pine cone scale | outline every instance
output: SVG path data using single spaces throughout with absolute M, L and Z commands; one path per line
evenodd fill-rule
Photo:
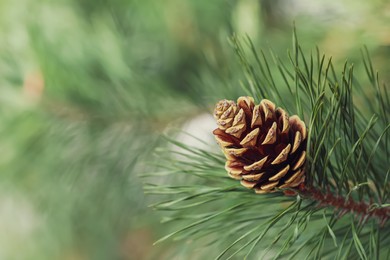
M 264 158 L 249 165 L 245 166 L 244 167 L 245 170 L 250 171 L 260 170 L 263 166 L 267 160 L 268 156 L 266 157 L 264 157 Z
M 270 163 L 274 165 L 275 164 L 279 164 L 287 160 L 288 156 L 289 153 L 291 148 L 291 144 L 288 144 L 279 154 L 279 155 Z
M 266 190 L 269 191 L 278 185 L 279 181 L 274 181 L 276 182 L 269 182 L 265 184 L 260 186 L 262 190 Z
M 257 128 L 248 133 L 240 143 L 243 147 L 254 147 L 256 146 L 259 133 L 259 128 Z
M 290 165 L 287 165 L 286 167 L 281 170 L 276 174 L 270 178 L 268 179 L 271 181 L 277 180 L 280 179 L 286 175 L 290 168 Z
M 295 162 L 293 167 L 292 170 L 295 170 L 301 167 L 302 167 L 303 163 L 304 164 L 306 157 L 306 153 L 304 150 L 301 155 L 296 162 Z
M 252 182 L 260 180 L 261 178 L 264 174 L 264 172 L 260 172 L 262 173 L 252 174 L 248 174 L 242 175 L 242 179 L 247 181 L 251 181 Z

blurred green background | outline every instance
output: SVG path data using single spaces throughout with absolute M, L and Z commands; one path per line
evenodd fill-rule
M 240 87 L 241 69 L 228 40 L 233 33 L 242 36 L 249 35 L 259 48 L 271 48 L 279 56 L 285 58 L 291 45 L 292 26 L 295 21 L 301 44 L 309 50 L 318 47 L 340 65 L 347 59 L 359 61 L 361 47 L 366 44 L 383 81 L 390 81 L 390 2 L 383 0 L 366 1 L 252 0 L 105 0 L 0 0 L 0 6 L 0 194 L 0 259 L 170 259 L 177 245 L 173 242 L 152 247 L 152 243 L 167 232 L 159 222 L 160 214 L 148 208 L 152 199 L 144 195 L 139 174 L 153 170 L 153 152 L 156 147 L 166 145 L 160 136 L 169 129 L 181 128 L 206 140 L 213 140 L 208 131 L 214 127 L 209 115 L 215 102 L 223 98 L 234 98 L 244 94 Z

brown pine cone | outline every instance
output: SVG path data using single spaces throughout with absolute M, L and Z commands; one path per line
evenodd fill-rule
M 281 108 L 275 108 L 275 106 L 271 101 L 264 99 L 255 107 L 253 98 L 249 97 L 240 97 L 237 102 L 226 100 L 219 101 L 215 108 L 214 113 L 218 126 L 213 132 L 227 159 L 225 167 L 228 173 L 232 178 L 240 180 L 242 185 L 248 188 L 254 189 L 256 193 L 267 193 L 277 191 L 277 188 L 293 188 L 304 182 L 305 178 L 304 171 L 304 167 L 306 152 L 306 127 L 304 122 L 296 115 L 289 117 L 287 113 Z

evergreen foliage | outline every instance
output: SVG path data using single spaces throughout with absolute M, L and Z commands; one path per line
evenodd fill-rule
M 169 238 L 184 239 L 197 257 L 213 255 L 216 259 L 246 258 L 261 259 L 388 259 L 390 251 L 387 246 L 390 242 L 389 205 L 389 184 L 390 160 L 388 147 L 390 126 L 387 113 L 390 109 L 389 95 L 385 84 L 380 84 L 378 75 L 374 72 L 367 49 L 362 50 L 364 71 L 357 75 L 352 64 L 347 61 L 340 70 L 333 65 L 332 59 L 321 54 L 318 48 L 311 55 L 300 46 L 295 31 L 293 37 L 293 47 L 286 62 L 271 51 L 267 52 L 257 49 L 248 37 L 240 40 L 236 35 L 230 39 L 247 78 L 242 84 L 243 92 L 254 97 L 257 102 L 266 97 L 285 109 L 291 114 L 296 114 L 305 119 L 308 129 L 306 173 L 306 189 L 293 197 L 285 196 L 281 193 L 258 195 L 242 187 L 227 176 L 224 167 L 225 159 L 221 153 L 192 147 L 170 139 L 171 144 L 181 149 L 163 150 L 157 173 L 152 175 L 165 179 L 164 184 L 150 184 L 145 187 L 147 193 L 163 195 L 167 198 L 153 205 L 155 209 L 168 211 L 162 222 L 172 224 L 177 230 L 155 242 L 159 243 Z M 368 83 L 363 77 L 368 76 Z
M 344 241 L 335 228 L 343 223 L 350 227 L 349 212 L 332 224 L 333 206 L 325 210 L 309 205 L 312 201 L 303 193 L 299 201 L 279 194 L 256 196 L 228 178 L 223 168 L 224 160 L 215 146 L 202 139 L 207 151 L 181 144 L 167 128 L 180 127 L 206 111 L 210 112 L 212 104 L 223 98 L 234 99 L 244 94 L 254 95 L 257 101 L 265 95 L 292 114 L 304 115 L 307 123 L 316 121 L 312 139 L 312 161 L 333 167 L 333 172 L 345 168 L 344 181 L 353 173 L 350 168 L 356 161 L 357 179 L 341 185 L 343 198 L 346 193 L 357 201 L 361 199 L 379 210 L 387 209 L 385 195 L 388 188 L 379 197 L 383 169 L 388 173 L 382 152 L 388 144 L 388 132 L 385 117 L 388 96 L 367 62 L 367 69 L 376 87 L 369 87 L 363 62 L 357 61 L 361 44 L 366 43 L 376 67 L 380 69 L 382 78 L 389 82 L 388 1 L 366 1 L 346 0 L 322 3 L 318 1 L 252 0 L 114 0 L 110 1 L 92 0 L 1 0 L 0 6 L 0 209 L 0 259 L 170 259 L 174 256 L 184 259 L 216 256 L 237 241 L 221 258 L 226 258 L 263 231 L 264 226 L 270 227 L 249 255 L 253 257 L 263 253 L 274 257 L 289 230 L 294 230 L 294 237 L 286 245 L 282 255 L 291 250 L 309 250 L 307 236 L 314 236 L 319 228 L 330 225 L 323 241 L 334 247 L 331 229 L 339 247 Z M 296 87 L 295 78 L 301 77 L 294 67 L 300 68 L 304 78 L 309 79 L 301 56 L 296 67 L 295 54 L 284 55 L 290 43 L 290 26 L 293 19 L 297 22 L 301 42 L 307 45 L 316 41 L 326 53 L 332 54 L 337 79 L 342 83 L 340 59 L 348 55 L 355 64 L 353 71 L 361 85 L 360 91 L 354 79 L 351 94 L 339 93 L 353 99 L 362 116 L 355 111 L 353 119 L 359 132 L 339 141 L 336 137 L 343 130 L 321 130 L 321 123 L 327 115 L 329 100 L 316 104 L 320 120 L 310 120 L 311 103 L 304 100 L 306 87 L 302 79 Z M 370 241 L 358 234 L 366 256 L 373 250 L 386 259 L 387 223 L 379 232 L 372 230 L 372 234 L 381 236 Z M 232 39 L 233 50 L 225 39 L 234 32 L 240 35 L 249 34 L 258 53 L 264 72 L 257 68 L 256 57 L 246 41 Z M 263 55 L 257 48 L 271 43 L 273 53 L 264 53 L 281 98 L 273 89 L 255 87 L 261 83 L 273 87 Z M 156 185 L 145 189 L 151 193 L 167 193 L 156 198 L 144 195 L 142 180 L 138 174 L 148 171 L 162 176 L 144 180 Z M 169 232 L 180 229 L 187 224 L 193 226 L 173 236 L 189 242 L 167 240 L 154 248 L 151 243 Z M 153 214 L 147 205 L 165 197 L 168 203 L 156 203 L 157 209 L 170 209 L 164 216 L 164 225 L 158 223 L 158 214 Z M 370 217 L 360 233 L 377 228 L 380 218 Z M 356 251 L 355 241 L 350 244 L 351 230 L 339 252 Z M 338 186 L 323 177 L 320 190 L 327 191 L 327 185 L 335 192 Z M 364 166 L 377 175 L 377 180 L 363 180 Z M 340 155 L 348 155 L 352 148 L 358 156 L 337 164 Z M 163 147 L 156 152 L 165 160 L 157 161 L 159 168 L 149 167 L 157 162 L 151 153 L 158 146 Z M 314 52 L 313 80 L 317 77 L 318 60 L 323 60 Z M 363 135 L 374 112 L 385 111 L 372 120 L 372 128 Z M 303 99 L 289 98 L 288 85 Z M 304 206 L 316 211 L 302 220 Z M 247 254 L 253 242 L 234 256 L 239 257 Z M 165 131 L 173 140 L 168 142 L 159 137 Z M 303 51 L 310 72 L 310 52 Z M 295 205 L 276 219 L 270 219 L 291 205 Z M 286 224 L 295 213 L 297 219 L 291 227 Z M 325 97 L 330 98 L 333 94 L 330 88 L 326 86 Z M 282 223 L 286 225 L 286 231 L 278 238 Z M 241 54 L 242 64 L 237 61 L 234 50 Z M 322 67 L 324 72 L 328 65 L 325 58 Z M 355 230 L 361 228 L 357 216 Z M 329 154 L 328 160 L 323 160 L 322 154 Z M 257 78 L 251 76 L 252 65 Z M 320 184 L 318 175 L 312 182 Z M 348 107 L 336 108 L 350 111 Z M 265 243 L 269 252 L 263 251 Z M 322 248 L 333 249 L 326 244 Z

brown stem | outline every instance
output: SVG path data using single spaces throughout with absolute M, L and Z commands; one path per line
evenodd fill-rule
M 381 207 L 376 207 L 372 204 L 369 204 L 363 201 L 354 201 L 351 197 L 347 198 L 339 196 L 333 195 L 330 191 L 324 192 L 320 190 L 313 187 L 307 187 L 302 185 L 299 189 L 298 193 L 303 197 L 313 200 L 318 202 L 318 207 L 333 207 L 339 211 L 339 217 L 341 217 L 347 213 L 352 213 L 360 217 L 360 223 L 364 222 L 368 219 L 372 217 L 377 218 L 382 227 L 386 222 L 390 216 L 390 208 L 386 207 L 380 208 Z

